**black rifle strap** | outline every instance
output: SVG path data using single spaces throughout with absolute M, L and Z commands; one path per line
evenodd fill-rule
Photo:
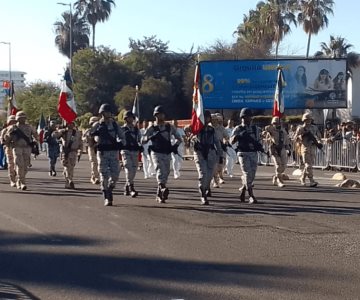
M 16 132 L 17 132 L 19 137 L 25 140 L 26 143 L 30 146 L 32 146 L 32 142 L 31 141 L 20 128 L 17 127 Z

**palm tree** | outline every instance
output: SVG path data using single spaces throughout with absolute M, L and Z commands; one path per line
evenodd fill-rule
M 348 50 L 354 46 L 346 43 L 345 39 L 340 36 L 335 37 L 332 35 L 330 35 L 330 40 L 329 44 L 323 42 L 320 44 L 322 53 L 329 57 L 335 58 L 339 58 L 346 57 L 348 53 Z
M 56 36 L 55 39 L 55 43 L 58 48 L 60 53 L 70 58 L 70 18 L 72 21 L 72 52 L 74 53 L 79 50 L 89 47 L 89 36 L 90 32 L 89 27 L 84 18 L 80 17 L 78 13 L 73 14 L 71 18 L 69 12 L 64 12 L 62 15 L 63 21 L 58 21 L 54 23 Z
M 346 39 L 339 36 L 335 37 L 330 34 L 330 40 L 328 44 L 324 42 L 320 43 L 321 51 L 316 52 L 315 57 L 319 57 L 342 58 L 346 58 L 348 65 L 350 69 L 355 68 L 360 66 L 360 55 L 356 53 L 347 51 L 354 46 L 346 42 Z
M 328 26 L 328 21 L 327 14 L 334 14 L 332 9 L 334 4 L 334 0 L 299 0 L 298 3 L 299 14 L 298 15 L 298 22 L 303 25 L 303 29 L 308 35 L 306 58 L 308 58 L 309 54 L 310 45 L 311 37 L 314 33 L 315 35 L 322 29 Z
M 260 15 L 261 23 L 264 24 L 268 32 L 268 35 L 272 35 L 272 40 L 275 45 L 275 54 L 277 59 L 279 45 L 281 41 L 285 35 L 291 32 L 290 24 L 292 23 L 296 26 L 297 25 L 296 18 L 293 12 L 294 10 L 294 1 L 290 0 L 268 0 L 267 3 L 260 2 L 258 5 L 260 5 Z
M 95 48 L 95 28 L 97 23 L 106 21 L 109 17 L 111 13 L 112 6 L 115 6 L 115 0 L 79 0 L 74 3 L 76 9 L 86 18 L 87 22 L 91 25 L 92 29 L 92 47 Z

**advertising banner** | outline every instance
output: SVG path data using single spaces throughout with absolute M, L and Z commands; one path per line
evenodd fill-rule
M 244 107 L 255 109 L 272 109 L 277 77 L 277 66 L 282 67 L 286 85 L 283 87 L 284 103 L 285 109 L 326 108 L 347 108 L 347 87 L 346 76 L 347 68 L 346 59 L 291 59 L 287 60 L 247 60 L 225 61 L 200 61 L 201 84 L 204 108 L 211 109 L 238 109 Z

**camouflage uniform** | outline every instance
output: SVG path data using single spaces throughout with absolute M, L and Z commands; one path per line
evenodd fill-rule
M 181 138 L 174 126 L 163 122 L 159 125 L 157 120 L 156 124 L 151 126 L 146 130 L 142 139 L 142 143 L 145 143 L 151 140 L 153 144 L 148 148 L 151 152 L 151 156 L 155 166 L 156 173 L 156 177 L 158 184 L 157 194 L 156 199 L 159 203 L 164 203 L 167 199 L 169 194 L 169 190 L 166 186 L 169 174 L 170 174 L 170 162 L 172 149 L 171 142 L 171 136 L 173 135 L 177 141 L 177 145 L 181 142 Z M 154 110 L 154 115 L 157 119 L 159 114 L 164 118 L 164 111 L 161 106 L 157 106 Z
M 121 147 L 125 145 L 125 137 L 122 128 L 116 123 L 112 117 L 111 108 L 109 104 L 103 104 L 99 110 L 99 114 L 102 114 L 102 118 L 91 128 L 91 135 L 94 136 L 97 143 L 97 158 L 99 167 L 100 181 L 100 187 L 103 193 L 105 206 L 112 206 L 113 200 L 113 194 L 112 192 L 115 187 L 120 175 L 120 169 L 119 152 Z
M 260 129 L 254 125 L 250 125 L 251 119 L 251 111 L 247 108 L 241 109 L 240 118 L 243 118 L 242 124 L 235 127 L 230 138 L 231 144 L 238 142 L 237 154 L 239 159 L 240 166 L 242 173 L 242 185 L 239 190 L 241 191 L 240 198 L 240 202 L 245 202 L 245 192 L 247 189 L 249 196 L 249 203 L 256 203 L 257 201 L 253 193 L 253 181 L 254 181 L 257 168 L 258 160 L 258 151 L 264 151 L 259 141 L 260 137 Z M 248 119 L 248 121 L 244 120 Z
M 141 149 L 140 143 L 141 137 L 139 129 L 133 125 L 133 122 L 135 117 L 131 111 L 127 111 L 124 115 L 124 119 L 127 123 L 122 127 L 126 141 L 126 145 L 123 150 L 121 150 L 122 159 L 125 171 L 126 183 L 124 189 L 124 195 L 129 196 L 136 197 L 138 194 L 134 187 L 134 180 L 138 166 L 138 160 L 139 152 Z M 128 122 L 126 121 L 128 118 Z
M 67 129 L 61 129 L 53 132 L 52 136 L 60 140 L 61 146 L 61 159 L 64 169 L 65 184 L 65 188 L 75 189 L 75 186 L 73 181 L 74 169 L 78 159 L 78 155 L 82 155 L 81 154 L 83 147 L 82 140 L 82 136 L 81 132 L 74 127 L 73 123 L 69 124 Z
M 8 126 L 3 129 L 0 134 L 0 142 L 3 146 L 6 157 L 8 169 L 8 175 L 10 182 L 10 186 L 15 187 L 16 185 L 16 177 L 15 164 L 13 152 L 13 147 L 11 142 L 6 142 L 5 135 L 6 137 L 7 132 L 11 125 L 14 125 L 16 122 L 15 115 L 14 117 L 13 115 L 8 117 L 7 124 Z
M 25 123 L 26 119 L 26 115 L 22 111 L 18 111 L 16 115 L 17 124 L 10 126 L 5 135 L 5 143 L 12 144 L 13 149 L 13 153 L 17 178 L 16 184 L 18 189 L 26 190 L 26 176 L 31 160 L 31 153 L 32 149 L 28 142 L 33 140 L 38 141 L 38 135 L 35 129 L 30 125 Z M 28 141 L 26 141 L 21 135 L 23 134 L 27 137 Z M 23 133 L 19 135 L 19 129 Z
M 290 141 L 287 133 L 285 129 L 281 127 L 279 117 L 273 117 L 271 125 L 265 127 L 265 139 L 269 142 L 270 148 L 270 152 L 275 168 L 275 174 L 273 177 L 273 185 L 277 184 L 280 187 L 285 187 L 282 179 L 282 175 L 286 169 L 288 158 L 287 151 L 290 151 Z
M 100 182 L 100 177 L 98 167 L 99 169 L 98 164 L 96 152 L 96 143 L 94 139 L 95 138 L 90 135 L 91 128 L 88 128 L 83 134 L 83 141 L 87 146 L 87 151 L 90 163 L 91 171 L 91 176 L 90 180 L 92 184 L 99 184 Z M 91 117 L 90 120 L 89 124 L 91 127 L 94 126 L 99 119 L 96 117 Z
M 315 187 L 319 184 L 313 179 L 313 166 L 315 159 L 316 151 L 316 147 L 322 148 L 320 132 L 316 126 L 311 124 L 312 120 L 312 115 L 309 113 L 305 113 L 302 118 L 304 124 L 298 127 L 295 136 L 300 142 L 300 149 L 302 158 L 305 165 L 300 180 L 301 184 L 305 186 L 305 180 L 308 176 L 310 183 L 310 187 Z
M 60 147 L 58 141 L 55 137 L 52 136 L 53 132 L 55 132 L 56 128 L 55 127 L 54 128 L 55 124 L 52 120 L 50 123 L 50 128 L 44 131 L 44 140 L 47 144 L 48 152 L 48 156 L 50 168 L 49 173 L 50 176 L 56 176 L 56 163 L 58 158 L 60 154 Z
M 204 206 L 209 204 L 207 197 L 211 196 L 210 184 L 216 168 L 219 158 L 223 155 L 223 151 L 219 140 L 214 128 L 210 125 L 206 124 L 198 134 L 193 138 L 194 144 L 194 159 L 196 167 L 198 172 L 199 184 L 199 189 L 201 196 L 201 202 Z M 205 110 L 205 118 L 210 118 L 210 112 Z

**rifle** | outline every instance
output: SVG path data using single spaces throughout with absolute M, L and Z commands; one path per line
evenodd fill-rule
M 318 141 L 312 133 L 311 131 L 305 131 L 302 136 L 304 139 L 304 137 L 309 139 L 319 150 L 322 150 L 323 146 L 323 144 L 318 142 Z
M 20 138 L 24 139 L 26 143 L 27 143 L 30 148 L 31 146 L 31 153 L 37 156 L 40 154 L 38 145 L 36 141 L 31 141 L 20 128 L 16 127 L 15 127 L 14 131 L 10 134 L 13 134 L 19 137 Z

